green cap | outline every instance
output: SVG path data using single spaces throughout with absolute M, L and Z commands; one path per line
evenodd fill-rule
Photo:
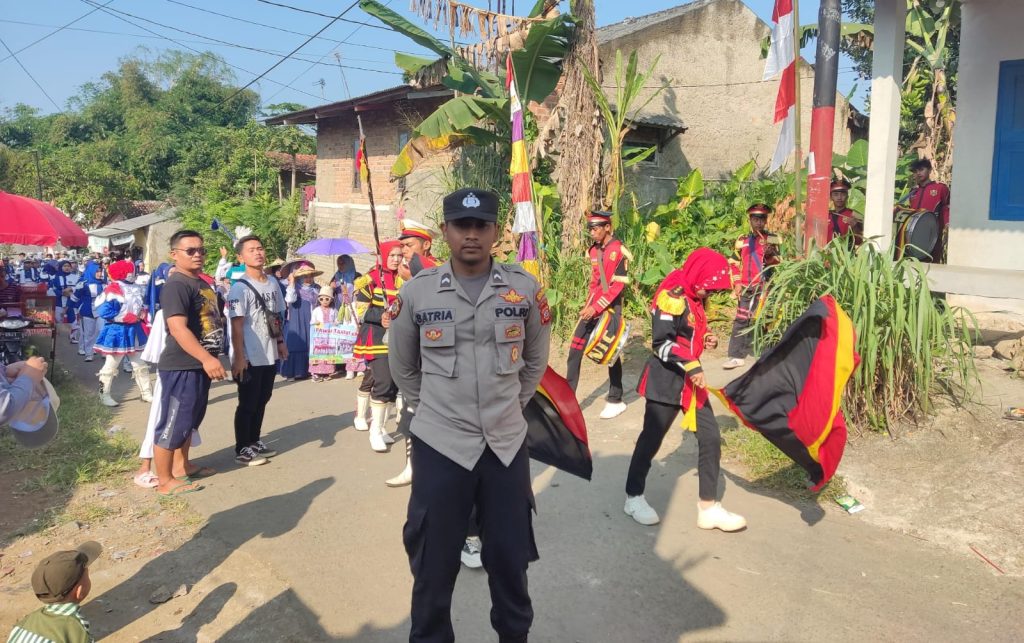
M 79 545 L 74 551 L 62 551 L 52 554 L 40 562 L 32 574 L 31 583 L 37 598 L 42 602 L 48 604 L 62 602 L 70 590 L 76 586 L 81 579 L 87 567 L 98 558 L 102 551 L 102 547 L 98 542 L 89 541 Z

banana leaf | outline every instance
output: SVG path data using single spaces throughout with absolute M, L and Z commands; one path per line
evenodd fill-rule
M 391 171 L 392 177 L 398 178 L 408 175 L 420 160 L 435 153 L 469 143 L 482 144 L 500 140 L 495 134 L 478 126 L 481 120 L 503 122 L 508 120 L 509 102 L 507 98 L 486 98 L 470 95 L 460 95 L 442 104 L 413 131 L 409 141 L 400 153 Z
M 563 15 L 531 26 L 523 48 L 512 52 L 512 58 L 519 94 L 525 105 L 530 101 L 541 102 L 553 92 L 561 75 L 561 64 L 568 51 L 569 39 L 575 25 L 570 15 Z

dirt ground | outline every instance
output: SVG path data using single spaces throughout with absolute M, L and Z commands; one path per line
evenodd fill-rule
M 94 538 L 103 544 L 106 552 L 94 568 L 95 585 L 119 590 L 96 596 L 105 618 L 95 619 L 94 634 L 99 638 L 116 631 L 111 640 L 195 641 L 201 640 L 318 640 L 323 632 L 286 580 L 260 559 L 259 550 L 237 547 L 217 534 L 213 519 L 203 518 L 184 501 L 161 501 L 151 492 L 136 488 L 128 478 L 78 488 L 70 499 L 23 490 L 36 471 L 9 471 L 0 457 L 0 543 L 0 635 L 18 618 L 37 606 L 28 582 L 33 566 L 48 553 Z M 854 519 L 893 530 L 956 553 L 993 575 L 1024 576 L 1024 477 L 1024 423 L 999 420 L 1001 406 L 1024 403 L 1024 384 L 1000 369 L 1006 363 L 995 359 L 978 361 L 985 388 L 985 405 L 965 409 L 944 409 L 932 422 L 893 441 L 877 434 L 854 438 L 839 470 L 851 491 L 867 508 Z M 587 365 L 580 391 L 594 391 L 580 403 L 592 418 L 603 404 L 602 370 Z M 634 388 L 647 352 L 638 340 L 631 345 L 626 362 L 626 401 L 636 406 Z M 591 435 L 595 451 L 636 438 L 630 427 L 603 425 Z M 678 436 L 669 436 L 664 450 L 676 450 L 652 470 L 652 478 L 694 449 L 691 440 L 681 449 Z M 726 356 L 721 348 L 707 357 L 712 384 L 723 384 L 732 377 L 716 367 Z M 176 591 L 178 583 L 185 583 L 189 595 L 155 606 L 148 600 L 155 590 Z M 59 524 L 39 532 L 32 523 L 48 511 L 63 514 Z M 741 485 L 742 467 L 733 461 L 726 466 L 730 480 Z M 122 412 L 132 418 L 145 414 L 141 403 L 124 404 Z M 564 349 L 551 356 L 557 369 L 564 368 Z M 252 615 L 259 611 L 268 615 L 252 630 Z M 173 586 L 161 588 L 155 578 L 174 578 Z M 842 515 L 838 506 L 821 507 L 829 515 Z M 313 618 L 309 628 L 298 624 Z M 235 485 L 227 476 L 221 484 Z

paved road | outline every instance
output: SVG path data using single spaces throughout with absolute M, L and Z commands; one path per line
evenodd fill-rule
M 696 529 L 696 441 L 675 431 L 669 436 L 649 479 L 647 498 L 663 515 L 663 524 L 648 528 L 637 525 L 622 513 L 624 478 L 643 408 L 634 398 L 627 413 L 613 421 L 597 421 L 601 392 L 583 385 L 596 469 L 591 484 L 535 463 L 533 470 L 539 512 L 534 525 L 542 559 L 531 567 L 530 579 L 536 614 L 532 640 L 546 642 L 653 642 L 685 640 L 1014 640 L 1023 637 L 1024 581 L 994 575 L 983 564 L 903 535 L 873 527 L 840 512 L 782 501 L 726 469 L 723 482 L 726 507 L 748 516 L 749 529 L 736 535 Z M 220 627 L 222 640 L 322 640 L 387 642 L 407 640 L 410 576 L 400 537 L 409 489 L 387 489 L 382 481 L 400 470 L 404 459 L 400 442 L 388 455 L 371 452 L 366 434 L 351 429 L 356 383 L 341 380 L 324 383 L 279 381 L 266 416 L 265 440 L 281 453 L 267 466 L 240 469 L 233 463 L 232 417 L 235 406 L 234 384 L 215 384 L 196 462 L 221 470 L 202 492 L 188 496 L 189 502 L 208 522 L 193 541 L 141 569 L 135 580 L 156 569 L 186 569 L 188 582 L 260 583 L 259 578 L 274 578 L 273 588 L 249 587 L 247 602 L 228 593 L 209 595 L 211 604 L 234 606 L 230 630 Z M 455 629 L 460 641 L 492 641 L 486 576 L 480 571 L 462 569 L 454 602 Z M 119 421 L 141 436 L 147 409 L 137 400 L 123 404 Z M 252 578 L 225 578 L 225 560 L 245 553 Z M 115 632 L 143 615 L 132 612 L 98 625 L 104 633 Z M 126 583 L 95 595 L 109 604 L 132 587 Z M 114 390 L 122 398 L 131 380 L 122 375 Z M 85 378 L 97 363 L 71 365 Z M 721 372 L 711 368 L 711 381 L 725 381 Z M 218 609 L 210 609 L 207 619 L 217 621 Z

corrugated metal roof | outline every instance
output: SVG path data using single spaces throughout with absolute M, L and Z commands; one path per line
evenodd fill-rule
M 420 89 L 404 84 L 344 100 L 285 114 L 278 115 L 264 120 L 265 125 L 275 125 L 314 124 L 321 118 L 335 116 L 353 109 L 360 105 L 389 102 L 404 99 L 428 98 L 436 96 L 453 95 L 453 91 L 442 86 Z
M 87 235 L 97 237 L 105 238 L 134 231 L 142 228 L 177 217 L 178 208 L 174 207 L 170 207 L 151 214 L 129 219 L 92 230 L 87 231 Z

